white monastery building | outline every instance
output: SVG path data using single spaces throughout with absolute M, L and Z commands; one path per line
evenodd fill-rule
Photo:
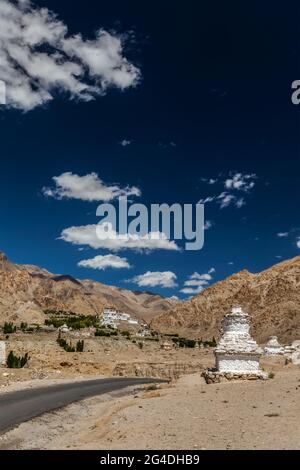
M 101 320 L 102 325 L 106 326 L 108 325 L 116 328 L 117 324 L 121 321 L 129 323 L 127 324 L 137 325 L 138 321 L 131 318 L 131 315 L 117 310 L 113 308 L 104 308 L 103 313 Z

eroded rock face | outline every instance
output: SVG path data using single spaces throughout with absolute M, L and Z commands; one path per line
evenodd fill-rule
M 143 377 L 153 377 L 171 379 L 177 379 L 184 375 L 202 372 L 204 368 L 203 364 L 199 362 L 192 363 L 180 362 L 164 362 L 160 363 L 152 362 L 135 362 L 127 363 L 118 363 L 115 367 L 113 371 L 113 376 L 121 376 L 126 377 L 130 376 Z

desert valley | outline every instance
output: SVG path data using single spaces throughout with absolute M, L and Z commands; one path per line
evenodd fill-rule
M 1 344 L 5 346 L 5 360 L 0 369 L 0 391 L 2 398 L 7 392 L 103 377 L 145 377 L 164 380 L 164 382 L 129 387 L 122 391 L 89 398 L 21 424 L 0 436 L 0 448 L 113 448 L 190 448 L 199 449 L 228 448 L 298 448 L 300 441 L 299 413 L 300 373 L 300 257 L 285 261 L 257 274 L 241 271 L 211 286 L 190 300 L 183 302 L 167 299 L 149 292 L 135 292 L 104 285 L 94 281 L 76 279 L 66 274 L 55 275 L 35 266 L 13 264 L 2 252 L 0 259 L 0 298 Z M 267 380 L 227 380 L 208 385 L 202 376 L 205 369 L 214 367 L 214 350 L 220 339 L 221 319 L 238 305 L 250 314 L 252 335 L 260 347 L 264 347 L 271 336 L 276 336 L 281 346 L 280 354 L 264 354 L 260 361 Z M 75 414 L 81 424 L 75 427 L 74 421 Z

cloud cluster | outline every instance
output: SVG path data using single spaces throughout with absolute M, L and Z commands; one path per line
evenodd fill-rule
M 131 145 L 132 141 L 127 139 L 123 139 L 119 144 L 123 147 L 127 147 L 127 146 Z
M 83 226 L 75 226 L 64 229 L 61 234 L 60 239 L 73 244 L 82 246 L 85 245 L 95 249 L 107 249 L 115 252 L 128 249 L 139 251 L 151 251 L 161 249 L 179 251 L 179 248 L 175 242 L 167 239 L 166 235 L 160 232 L 150 232 L 146 235 L 130 234 L 128 233 L 124 235 L 119 234 L 115 231 L 110 223 L 104 223 L 102 224 L 94 224 Z
M 189 295 L 196 295 L 202 292 L 204 288 L 208 286 L 210 282 L 213 278 L 212 274 L 215 272 L 215 268 L 211 268 L 208 272 L 203 274 L 199 274 L 198 272 L 194 272 L 193 274 L 189 276 L 188 280 L 184 282 L 184 288 L 180 290 L 181 293 Z
M 45 187 L 41 190 L 45 196 L 52 197 L 59 199 L 74 199 L 91 202 L 94 201 L 109 201 L 122 196 L 140 196 L 141 192 L 137 187 L 129 187 L 121 188 L 118 184 L 108 185 L 103 182 L 96 173 L 92 173 L 82 176 L 80 176 L 71 172 L 67 172 L 52 178 L 55 184 L 55 188 Z
M 282 238 L 288 237 L 289 236 L 289 232 L 279 232 L 278 234 L 277 232 L 277 237 Z
M 79 267 L 83 267 L 98 270 L 104 270 L 108 268 L 120 269 L 123 268 L 130 268 L 130 265 L 126 258 L 122 258 L 115 255 L 110 254 L 108 255 L 99 255 L 91 259 L 82 260 L 78 264 Z
M 132 279 L 127 282 L 134 282 L 140 287 L 153 287 L 174 288 L 177 286 L 176 281 L 177 277 L 176 274 L 170 271 L 160 272 L 155 272 L 149 271 L 141 275 L 136 276 Z
M 89 101 L 100 95 L 104 95 L 111 86 L 123 90 L 132 86 L 136 86 L 140 78 L 140 71 L 124 57 L 124 46 L 125 36 L 121 36 L 99 29 L 94 39 L 84 39 L 80 33 L 76 35 L 68 35 L 68 26 L 51 11 L 46 8 L 35 7 L 30 0 L 1 0 L 0 5 L 0 79 L 6 83 L 6 96 L 7 106 L 25 111 L 31 110 L 52 100 L 56 92 L 61 92 L 73 99 Z
M 202 181 L 210 185 L 214 185 L 218 183 L 221 183 L 223 187 L 223 191 L 221 193 L 206 197 L 207 198 L 200 199 L 199 203 L 204 203 L 216 202 L 220 207 L 222 209 L 229 207 L 231 205 L 237 208 L 241 208 L 246 204 L 245 197 L 255 186 L 255 179 L 258 177 L 254 174 L 244 174 L 240 173 L 230 173 L 229 175 L 225 180 L 220 178 L 216 179 L 211 178 L 211 179 L 202 178 Z
M 300 238 L 299 236 L 296 242 L 297 248 L 299 248 L 300 250 Z

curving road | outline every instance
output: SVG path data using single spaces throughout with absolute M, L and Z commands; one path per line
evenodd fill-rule
M 29 420 L 42 414 L 65 406 L 71 403 L 90 397 L 122 389 L 130 386 L 161 382 L 166 382 L 165 380 L 149 378 L 111 378 L 107 379 L 98 379 L 48 386 L 32 389 L 27 389 L 15 392 L 6 393 L 0 396 L 0 432 L 4 432 L 25 421 Z

